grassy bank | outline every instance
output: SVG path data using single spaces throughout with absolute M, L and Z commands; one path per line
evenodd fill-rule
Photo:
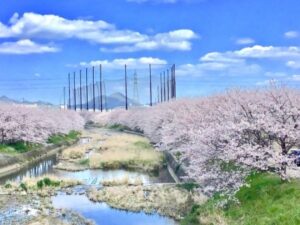
M 47 142 L 51 144 L 58 145 L 63 145 L 72 143 L 80 137 L 81 133 L 77 131 L 71 131 L 67 134 L 57 134 L 50 136 Z
M 218 196 L 213 198 L 203 205 L 199 206 L 195 205 L 190 213 L 181 223 L 181 225 L 215 224 L 230 225 L 250 225 L 254 224 L 259 225 L 295 225 L 300 224 L 300 180 L 282 181 L 277 175 L 264 173 L 262 174 L 255 174 L 248 177 L 248 182 L 251 186 L 242 188 L 236 193 L 236 197 L 239 201 L 239 203 L 230 201 L 222 208 L 217 206 L 221 199 Z
M 30 143 L 20 142 L 16 142 L 14 143 L 4 144 L 0 144 L 0 153 L 12 154 L 25 153 L 38 148 L 42 146 L 39 144 Z
M 33 143 L 29 143 L 21 141 L 17 141 L 17 142 L 10 143 L 0 144 L 0 153 L 10 154 L 14 154 L 25 153 L 34 150 L 36 150 L 42 147 L 42 144 Z M 72 131 L 67 134 L 56 134 L 50 137 L 49 138 L 47 142 L 48 144 L 52 144 L 60 146 L 66 144 L 70 144 L 74 142 L 75 140 L 79 138 L 80 134 L 81 133 L 76 131 Z

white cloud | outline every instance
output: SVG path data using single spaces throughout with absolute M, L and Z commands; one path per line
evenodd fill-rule
M 111 44 L 122 45 L 115 48 L 109 49 L 102 48 L 103 50 L 120 51 L 127 51 L 150 50 L 160 49 L 179 50 L 191 50 L 191 40 L 198 37 L 192 30 L 186 29 L 181 29 L 168 32 L 151 35 L 147 35 L 136 31 L 123 29 L 124 30 L 117 29 L 114 25 L 101 20 L 96 21 L 79 19 L 70 20 L 56 15 L 42 15 L 34 13 L 24 13 L 21 18 L 16 12 L 10 20 L 10 25 L 5 25 L 0 22 L 0 38 L 14 37 L 24 39 L 31 38 L 39 38 L 55 40 L 73 38 L 101 44 Z
M 296 31 L 289 31 L 285 33 L 284 36 L 289 39 L 292 39 L 300 37 L 300 32 Z
M 81 61 L 80 66 L 86 67 L 87 66 L 98 66 L 101 64 L 104 68 L 113 69 L 122 69 L 126 63 L 127 66 L 138 68 L 143 67 L 141 68 L 145 68 L 145 65 L 152 64 L 158 65 L 162 65 L 162 66 L 167 64 L 167 61 L 162 59 L 149 57 L 142 57 L 140 58 L 123 58 L 111 60 L 95 60 L 88 62 L 82 62 Z
M 245 45 L 254 44 L 255 42 L 255 40 L 251 38 L 239 38 L 236 40 L 236 44 L 241 45 Z
M 150 50 L 165 49 L 169 49 L 185 51 L 191 50 L 191 44 L 190 40 L 198 37 L 193 31 L 186 29 L 181 29 L 179 30 L 171 31 L 167 33 L 160 33 L 146 39 L 144 41 L 138 42 L 132 45 L 119 46 L 114 48 L 101 48 L 101 51 L 106 52 L 132 52 L 142 50 Z
M 178 69 L 177 74 L 182 75 L 189 75 L 200 76 L 204 75 L 211 76 L 209 75 L 234 76 L 239 76 L 258 75 L 268 77 L 284 77 L 287 75 L 285 73 L 276 71 L 272 71 L 266 72 L 265 64 L 262 64 L 260 60 L 263 59 L 273 60 L 290 61 L 287 65 L 296 67 L 297 63 L 291 60 L 300 59 L 300 48 L 291 46 L 292 47 L 287 47 L 265 46 L 256 45 L 251 47 L 246 47 L 235 51 L 219 52 L 210 52 L 204 55 L 200 58 L 200 62 L 196 64 L 188 64 L 179 66 Z
M 297 61 L 291 60 L 287 62 L 286 65 L 287 66 L 294 69 L 299 69 L 300 67 L 300 61 Z
M 300 75 L 296 74 L 297 75 L 292 75 L 290 78 L 291 81 L 300 81 Z
M 208 53 L 202 57 L 201 56 L 201 61 L 215 61 L 220 62 L 218 61 L 235 62 L 245 59 L 260 59 L 267 58 L 272 59 L 277 58 L 286 59 L 296 57 L 300 57 L 300 48 L 298 47 L 290 46 L 292 47 L 283 47 L 265 46 L 255 45 L 255 46 L 243 48 L 239 50 L 235 51 L 219 52 L 214 52 Z
M 38 44 L 28 39 L 24 39 L 16 42 L 5 42 L 0 44 L 0 54 L 27 54 L 46 53 L 51 53 L 59 51 L 59 49 L 51 46 Z

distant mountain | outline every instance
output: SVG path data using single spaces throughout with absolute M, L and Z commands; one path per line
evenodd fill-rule
M 48 102 L 40 101 L 31 101 L 25 100 L 21 101 L 10 98 L 6 96 L 1 96 L 0 99 L 0 103 L 15 104 L 22 104 L 31 105 L 48 106 L 54 106 L 54 105 Z
M 117 92 L 107 96 L 108 97 L 103 96 L 103 108 L 111 109 L 116 108 L 124 108 L 125 106 L 125 95 L 121 93 Z M 130 98 L 128 98 L 128 105 L 131 106 L 141 106 L 141 104 L 137 102 Z M 99 96 L 96 96 L 95 101 L 96 110 L 100 108 L 99 98 L 100 100 Z M 93 108 L 93 100 L 90 100 L 88 104 L 90 109 Z M 86 107 L 86 103 L 84 101 L 83 105 L 84 109 Z M 77 103 L 77 108 L 80 108 L 80 104 Z

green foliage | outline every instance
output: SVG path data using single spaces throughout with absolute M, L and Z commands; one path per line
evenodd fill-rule
M 199 225 L 199 219 L 198 221 L 199 214 L 199 210 L 197 210 L 201 207 L 198 205 L 194 205 L 192 208 L 190 213 L 181 221 L 180 225 Z
M 143 141 L 138 141 L 134 143 L 134 147 L 135 146 L 142 149 L 151 149 L 152 147 L 152 146 L 149 142 Z
M 11 143 L 5 144 L 0 144 L 0 152 L 5 153 L 12 153 L 10 154 L 19 153 L 24 153 L 38 148 L 42 145 L 33 143 L 27 143 L 20 141 L 18 142 Z
M 10 183 L 9 183 L 7 183 L 3 186 L 8 189 L 13 187 L 12 186 Z
M 177 184 L 177 187 L 184 189 L 188 191 L 190 191 L 194 190 L 194 189 L 199 187 L 199 184 L 190 182 L 186 182 L 188 183 Z
M 127 127 L 120 124 L 112 124 L 114 125 L 109 125 L 108 128 L 111 129 L 121 131 L 123 131 L 127 129 Z
M 26 184 L 25 183 L 21 183 L 20 186 L 21 189 L 27 192 L 28 189 Z
M 79 164 L 82 165 L 88 166 L 90 161 L 89 159 L 83 159 L 79 161 Z
M 51 180 L 50 179 L 46 177 L 46 178 L 43 179 L 45 186 L 51 186 Z
M 45 177 L 45 178 L 38 181 L 37 182 L 37 186 L 40 190 L 41 189 L 44 187 L 48 187 L 46 186 L 50 187 L 50 186 L 54 187 L 58 187 L 60 184 L 60 182 L 58 181 L 54 181 L 49 178 Z
M 77 139 L 78 139 L 81 133 L 77 131 L 71 131 L 67 134 L 57 134 L 53 135 L 48 139 L 47 143 L 58 145 L 62 145 L 71 143 Z
M 199 217 L 206 218 L 206 221 L 217 221 L 221 218 L 229 225 L 250 225 L 254 224 L 259 225 L 295 225 L 300 224 L 300 180 L 282 181 L 278 175 L 266 173 L 254 173 L 247 178 L 249 185 L 242 187 L 235 195 L 238 201 L 227 201 L 227 204 L 221 208 L 218 204 L 221 200 L 225 200 L 226 197 L 215 196 L 205 203 L 197 208 L 196 212 L 192 210 L 181 223 L 181 225 L 192 225 L 201 224 L 195 222 Z M 214 222 L 204 223 L 207 224 L 214 224 Z
M 42 189 L 44 185 L 44 184 L 43 180 L 39 180 L 38 182 L 37 180 L 37 187 L 40 189 Z

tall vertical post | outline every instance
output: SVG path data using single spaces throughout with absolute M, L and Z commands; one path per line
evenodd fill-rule
M 128 110 L 128 96 L 127 93 L 128 95 L 127 90 L 127 66 L 125 63 L 125 109 Z
M 176 74 L 175 63 L 173 66 L 174 81 L 174 98 L 178 97 L 177 96 L 177 92 L 176 81 Z
M 74 109 L 76 112 L 77 107 L 76 109 L 76 73 L 75 71 L 73 76 L 74 82 Z
M 163 87 L 164 101 L 166 101 L 166 81 L 165 72 L 164 70 L 163 77 Z
M 69 100 L 68 98 L 69 102 L 68 105 L 68 109 L 71 109 L 71 86 L 70 73 L 68 75 L 69 92 Z
M 89 102 L 88 89 L 88 68 L 86 68 L 86 110 L 89 110 L 89 103 L 88 100 Z
M 101 113 L 103 110 L 103 106 L 102 91 L 102 66 L 100 63 L 100 107 Z
M 151 64 L 149 64 L 149 74 L 150 78 L 149 76 L 150 80 L 150 87 L 149 85 L 150 91 L 150 106 L 152 106 L 152 71 Z
M 171 71 L 171 98 L 174 98 L 174 67 L 172 64 Z
M 80 108 L 81 112 L 83 108 L 82 105 L 82 72 L 80 69 Z
M 93 85 L 92 83 L 93 86 L 92 87 L 93 101 L 93 108 L 94 112 L 96 108 L 95 105 L 95 74 L 94 65 L 92 69 L 93 70 L 92 73 L 93 78 L 92 76 L 93 81 L 92 79 Z
M 167 98 L 168 102 L 170 98 L 170 88 L 169 75 L 169 68 L 167 71 Z
M 163 90 L 162 79 L 162 75 L 160 72 L 160 90 L 161 94 L 160 92 L 161 101 L 159 102 L 163 102 Z

